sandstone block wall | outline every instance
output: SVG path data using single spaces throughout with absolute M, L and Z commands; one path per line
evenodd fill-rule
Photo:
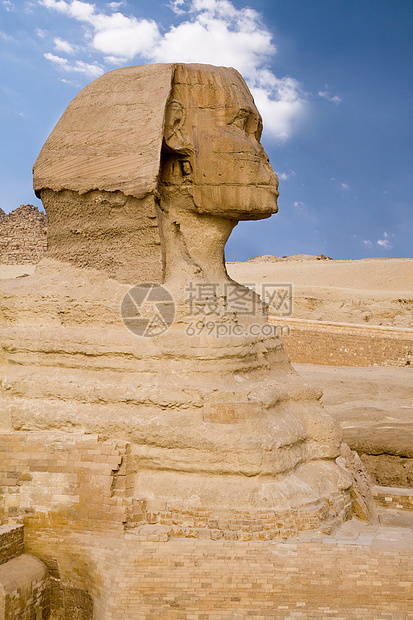
M 287 317 L 282 322 L 274 317 L 270 317 L 270 324 L 282 326 L 281 331 L 285 349 L 293 363 L 307 363 L 325 365 L 350 366 L 408 366 L 413 365 L 413 329 L 382 326 L 375 326 L 294 319 Z
M 330 520 L 341 522 L 351 515 L 350 497 L 340 495 L 313 502 L 300 508 L 281 510 L 234 510 L 190 506 L 180 501 L 169 503 L 152 500 L 139 500 L 132 497 L 133 476 L 128 473 L 128 444 L 109 440 L 97 435 L 46 431 L 42 432 L 13 432 L 0 434 L 0 487 L 3 491 L 0 497 L 0 518 L 25 518 L 26 531 L 45 525 L 86 532 L 135 530 L 135 535 L 145 539 L 194 538 L 214 540 L 268 540 L 293 536 L 302 531 L 331 526 Z
M 45 254 L 47 249 L 47 219 L 46 215 L 38 210 L 38 208 L 32 205 L 23 205 L 7 214 L 0 208 L 0 264 L 37 264 Z
M 261 514 L 261 520 L 244 522 L 236 513 L 212 522 L 201 509 L 185 510 L 186 528 L 182 527 L 183 505 L 171 509 L 154 501 L 143 504 L 130 497 L 131 480 L 128 471 L 128 445 L 95 435 L 79 433 L 14 431 L 0 435 L 0 458 L 3 480 L 3 515 L 22 517 L 25 523 L 26 550 L 44 563 L 49 571 L 51 583 L 51 620 L 64 620 L 68 618 L 114 620 L 189 619 L 226 620 L 230 618 L 279 619 L 298 617 L 319 619 L 327 617 L 399 620 L 408 618 L 413 602 L 411 548 L 374 548 L 362 538 L 351 543 L 326 535 L 310 542 L 281 539 L 313 527 L 314 516 L 302 510 L 302 528 L 297 528 L 296 515 L 288 532 L 289 515 L 279 515 L 282 525 L 273 541 L 268 538 L 275 516 Z M 48 612 L 44 566 L 40 574 L 36 558 L 29 567 L 24 553 L 7 562 L 9 580 L 6 585 L 9 609 L 5 619 L 46 620 Z M 10 553 L 18 553 L 21 548 L 20 530 L 9 538 Z M 21 610 L 25 605 L 37 610 L 35 616 L 25 616 Z M 244 532 L 236 539 L 228 535 L 231 529 Z M 199 539 L 199 530 L 207 534 L 204 540 Z M 5 573 L 0 571 L 0 583 Z
M 373 489 L 373 496 L 377 505 L 386 508 L 397 510 L 402 510 L 413 511 L 413 489 L 407 489 L 395 487 L 387 487 L 375 486 Z
M 119 494 L 124 498 L 127 493 L 125 489 L 125 470 L 121 468 L 124 458 L 125 446 L 99 438 L 95 435 L 73 434 L 46 432 L 35 433 L 16 432 L 0 434 L 0 487 L 3 492 L 0 496 L 0 516 L 5 520 L 10 518 L 29 517 L 35 521 L 49 512 L 59 524 L 63 523 L 77 530 L 94 531 L 99 529 L 122 528 L 126 518 L 126 508 Z
M 50 616 L 50 602 L 49 579 L 46 568 L 41 561 L 27 554 L 24 554 L 0 566 L 0 620 L 48 620 Z
M 0 620 L 48 620 L 50 616 L 50 589 L 49 576 L 45 566 L 41 561 L 25 553 L 24 540 L 24 525 L 12 524 L 0 526 Z
M 173 539 L 164 542 L 138 541 L 132 532 L 122 540 L 103 538 L 98 534 L 94 537 L 55 538 L 57 562 L 64 567 L 74 557 L 87 554 L 93 558 L 95 567 L 89 583 L 93 593 L 94 617 L 104 620 L 249 620 L 284 620 L 288 618 L 323 618 L 377 620 L 406 620 L 413 617 L 413 595 L 411 587 L 413 574 L 411 550 L 395 549 L 384 540 L 378 540 L 376 548 L 367 537 L 355 544 L 354 540 L 321 539 L 317 542 L 279 541 L 275 542 L 245 541 L 208 541 Z M 50 533 L 45 530 L 29 541 L 33 552 L 40 553 L 43 545 L 50 544 Z M 81 555 L 78 545 L 81 541 L 84 547 Z M 83 615 L 82 620 L 93 616 Z
M 24 530 L 23 525 L 14 526 L 4 525 L 0 527 L 0 565 L 20 555 L 24 552 Z

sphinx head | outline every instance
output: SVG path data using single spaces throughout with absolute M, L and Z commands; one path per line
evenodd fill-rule
M 163 191 L 180 189 L 181 194 L 185 192 L 192 198 L 186 204 L 198 213 L 215 215 L 235 220 L 259 219 L 268 217 L 277 211 L 278 180 L 271 167 L 260 141 L 262 130 L 262 120 L 244 80 L 235 70 L 205 65 L 187 65 L 179 64 L 175 69 L 171 99 L 167 105 L 165 120 L 161 182 Z
M 167 65 L 146 65 L 115 70 L 92 82 L 72 101 L 46 142 L 34 166 L 34 189 L 43 200 L 49 219 L 49 256 L 88 267 L 95 267 L 122 281 L 160 281 L 170 277 L 179 261 L 190 274 L 215 279 L 225 275 L 224 246 L 232 229 L 239 220 L 267 218 L 277 210 L 278 180 L 260 143 L 262 127 L 261 117 L 242 77 L 233 69 L 193 64 L 171 64 Z

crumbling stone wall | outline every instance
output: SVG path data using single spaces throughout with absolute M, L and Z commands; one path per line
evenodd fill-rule
M 47 219 L 46 215 L 38 210 L 38 208 L 32 205 L 23 205 L 7 214 L 0 208 L 0 264 L 37 264 L 43 257 L 47 249 Z

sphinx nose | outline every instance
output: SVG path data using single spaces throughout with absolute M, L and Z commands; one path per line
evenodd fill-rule
M 270 163 L 268 156 L 265 153 L 265 158 L 262 158 L 261 163 L 261 174 L 263 182 L 270 184 L 278 188 L 279 183 L 278 178 L 275 173 Z

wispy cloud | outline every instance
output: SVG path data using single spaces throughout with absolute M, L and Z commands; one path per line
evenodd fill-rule
M 65 71 L 71 71 L 85 74 L 85 75 L 96 78 L 103 74 L 103 69 L 100 65 L 94 64 L 86 63 L 80 60 L 77 60 L 71 63 L 65 58 L 60 57 L 55 55 L 51 53 L 45 53 L 44 55 L 46 59 L 58 66 Z
M 58 52 L 62 52 L 67 54 L 71 54 L 75 53 L 76 49 L 76 47 L 65 40 L 61 38 L 57 37 L 55 39 L 54 37 L 55 50 Z
M 342 182 L 344 183 L 341 183 L 341 187 L 345 190 L 349 190 L 350 188 L 350 186 L 346 183 Z
M 287 173 L 285 172 L 279 172 L 277 171 L 276 173 L 279 179 L 279 180 L 286 181 L 290 178 L 295 176 L 296 175 L 295 171 L 292 171 L 291 169 L 291 171 Z
M 277 51 L 272 39 L 272 35 L 262 22 L 260 14 L 252 8 L 237 8 L 228 0 L 172 0 L 171 8 L 183 20 L 163 33 L 156 21 L 123 14 L 120 10 L 109 14 L 98 11 L 93 3 L 76 0 L 38 0 L 39 5 L 82 22 L 85 27 L 84 33 L 86 49 L 101 53 L 108 64 L 121 65 L 139 58 L 147 62 L 197 62 L 235 67 L 245 77 L 263 117 L 266 132 L 279 139 L 286 139 L 291 135 L 295 123 L 302 114 L 305 107 L 306 98 L 298 82 L 292 77 L 277 77 L 268 68 L 268 63 Z M 76 63 L 56 61 L 52 53 L 46 58 L 66 71 L 79 69 Z M 123 3 L 114 2 L 106 4 L 108 9 L 117 10 Z M 76 48 L 70 42 L 64 41 L 69 46 Z
M 318 92 L 318 96 L 327 100 L 328 101 L 338 105 L 339 104 L 340 104 L 342 100 L 340 96 L 336 95 L 331 95 L 328 90 L 323 90 L 325 91 L 320 91 Z
M 172 0 L 170 3 L 170 7 L 175 13 L 179 15 L 185 13 L 185 10 L 181 8 L 185 3 L 185 0 Z
M 14 3 L 9 0 L 3 0 L 2 3 L 3 6 L 6 11 L 10 12 L 15 10 Z
M 13 36 L 6 33 L 2 31 L 0 31 L 0 38 L 5 41 L 16 41 L 16 40 Z
M 395 238 L 395 235 L 392 233 L 384 232 L 381 238 L 377 239 L 377 241 L 373 242 L 370 240 L 363 240 L 364 245 L 365 245 L 369 248 L 377 247 L 385 250 L 389 250 L 393 248 L 393 244 L 391 240 Z
M 384 232 L 383 234 L 383 238 L 377 240 L 377 245 L 382 248 L 386 249 L 390 249 L 394 246 L 393 245 L 390 239 L 395 237 L 393 233 Z

